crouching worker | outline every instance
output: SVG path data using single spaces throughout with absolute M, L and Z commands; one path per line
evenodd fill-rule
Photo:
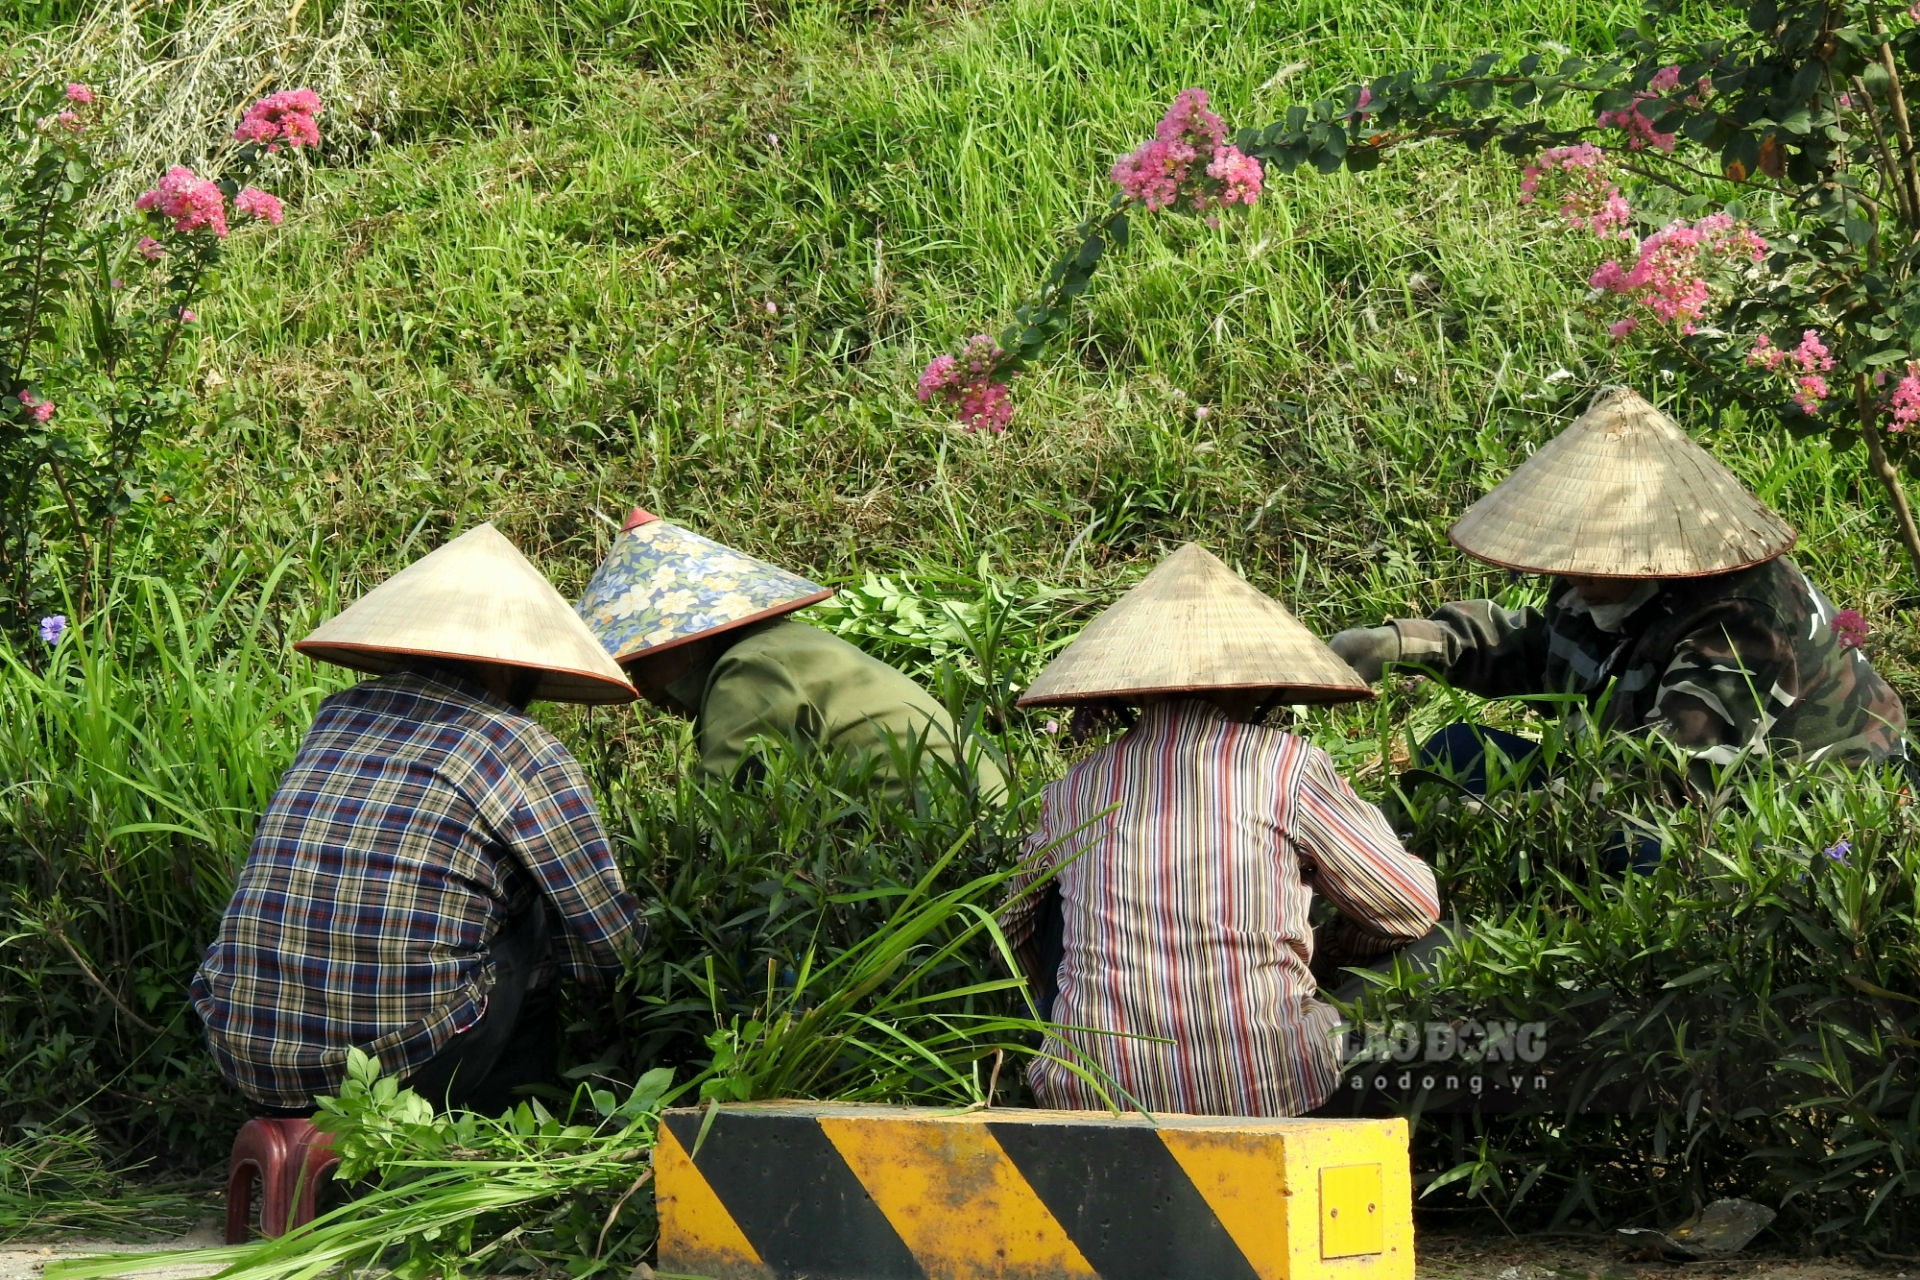
M 1545 607 L 1507 610 L 1486 599 L 1446 605 L 1429 617 L 1340 632 L 1330 645 L 1370 682 L 1395 662 L 1426 668 L 1464 690 L 1487 697 L 1571 692 L 1603 706 L 1602 727 L 1661 734 L 1703 767 L 1774 755 L 1810 762 L 1831 759 L 1857 765 L 1904 758 L 1905 713 L 1898 697 L 1870 665 L 1843 618 L 1787 555 L 1797 535 L 1669 418 L 1629 389 L 1601 391 L 1587 412 L 1473 506 L 1449 532 L 1454 544 L 1469 555 L 1509 570 L 1550 577 Z M 1422 764 L 1449 766 L 1470 790 L 1486 787 L 1485 742 L 1521 762 L 1536 744 L 1514 735 L 1458 724 L 1425 744 Z M 1642 844 L 1633 864 L 1644 870 L 1650 852 Z
M 896 798 L 907 793 L 900 766 L 922 751 L 955 768 L 963 757 L 982 794 L 994 796 L 1005 789 L 1000 772 L 976 742 L 963 743 L 946 708 L 907 676 L 834 635 L 786 616 L 833 594 L 810 581 L 636 508 L 576 607 L 608 653 L 626 669 L 636 687 L 658 708 L 694 720 L 703 776 L 731 784 L 755 763 L 756 740 L 769 739 L 868 762 Z
M 554 1081 L 557 1069 L 556 972 L 595 983 L 619 971 L 623 951 L 638 941 L 637 904 L 623 886 L 584 775 L 567 750 L 524 712 L 530 699 L 612 704 L 633 700 L 632 688 L 561 596 L 492 525 L 482 525 L 400 572 L 295 646 L 309 656 L 379 676 L 326 698 L 262 819 L 222 925 L 192 984 L 192 997 L 222 1074 L 255 1102 L 278 1114 L 310 1114 L 315 1096 L 338 1092 L 350 1046 L 377 1057 L 384 1071 L 435 1102 L 496 1115 L 514 1105 L 520 1087 Z
M 1319 942 L 1338 945 L 1356 961 L 1436 947 L 1438 904 L 1433 870 L 1406 852 L 1376 807 L 1357 798 L 1325 753 L 1302 738 L 1261 724 L 1273 705 L 1359 700 L 1372 695 L 1361 680 L 1285 610 L 1196 544 L 1187 544 L 1088 626 L 1038 677 L 1021 704 L 1141 707 L 1135 726 L 1048 786 L 1030 857 L 1001 916 L 1007 935 L 1055 1027 L 1028 1073 L 1041 1106 L 1086 1110 L 1104 1105 L 1093 1089 L 1054 1058 L 1091 1063 L 1149 1111 L 1254 1116 L 1295 1116 L 1319 1107 L 1338 1085 L 1338 1011 L 1316 997 L 1309 909 L 1319 893 L 1340 911 Z M 1033 881 L 1057 869 L 1058 925 Z

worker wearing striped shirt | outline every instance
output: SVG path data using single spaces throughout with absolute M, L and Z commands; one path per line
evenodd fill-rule
M 1316 996 L 1311 901 L 1321 893 L 1340 910 L 1333 926 L 1343 953 L 1357 959 L 1384 955 L 1429 937 L 1439 916 L 1434 873 L 1404 850 L 1378 810 L 1355 795 L 1324 752 L 1301 738 L 1260 724 L 1268 706 L 1368 697 L 1364 683 L 1289 614 L 1199 547 L 1189 543 L 1086 629 L 1038 678 L 1022 705 L 1129 704 L 1143 708 L 1136 725 L 1047 788 L 1029 862 L 1017 880 L 1002 922 L 1035 990 L 1055 991 L 1048 1014 L 1054 1027 L 1027 1077 L 1040 1105 L 1078 1110 L 1105 1105 L 1094 1088 L 1065 1063 L 1087 1064 L 1148 1111 L 1284 1117 L 1312 1111 L 1331 1095 L 1339 1080 L 1339 1012 Z M 1035 886 L 1057 884 L 1058 943 L 1046 945 L 1047 899 Z
M 432 1100 L 495 1114 L 511 1106 L 520 1087 L 556 1080 L 558 1031 L 554 978 L 561 973 L 595 984 L 618 972 L 639 928 L 637 904 L 624 886 L 582 770 L 563 745 L 524 712 L 530 698 L 597 703 L 631 701 L 632 687 L 562 598 L 505 538 L 485 524 L 403 570 L 296 646 L 311 656 L 379 675 L 326 698 L 262 819 L 219 932 L 192 983 L 192 997 L 220 1072 L 256 1103 L 278 1113 L 310 1113 L 316 1096 L 338 1092 L 351 1048 L 376 1056 L 384 1071 Z

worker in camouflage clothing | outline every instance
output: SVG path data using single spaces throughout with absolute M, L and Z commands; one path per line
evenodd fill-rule
M 1905 758 L 1903 705 L 1861 652 L 1858 615 L 1841 615 L 1785 554 L 1796 534 L 1665 416 L 1629 389 L 1604 390 L 1584 415 L 1472 508 L 1449 534 L 1460 550 L 1505 568 L 1554 576 L 1544 609 L 1507 610 L 1486 599 L 1446 605 L 1429 617 L 1340 632 L 1330 646 L 1370 681 L 1395 661 L 1428 669 L 1471 693 L 1492 697 L 1565 692 L 1585 694 L 1607 728 L 1657 731 L 1705 766 L 1772 754 L 1808 762 L 1832 759 L 1859 764 Z M 1484 743 L 1492 741 L 1517 761 L 1535 744 L 1494 730 L 1456 724 L 1422 749 L 1423 763 L 1446 762 L 1469 787 L 1485 787 Z

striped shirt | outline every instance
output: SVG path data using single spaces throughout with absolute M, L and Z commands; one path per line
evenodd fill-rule
M 637 904 L 624 887 L 583 774 L 565 747 L 531 719 L 481 688 L 452 675 L 400 673 L 356 685 L 326 699 L 263 817 L 219 932 L 192 983 L 192 997 L 220 1071 L 249 1097 L 268 1106 L 296 1108 L 338 1090 L 350 1045 L 377 1056 L 386 1074 L 407 1077 L 482 1015 L 493 980 L 488 947 L 510 918 L 545 898 L 565 937 L 564 969 L 586 979 L 617 971 L 636 929 Z
M 1078 764 L 1046 791 L 1030 864 L 1016 879 L 1003 921 L 1010 944 L 1029 953 L 1039 895 L 1023 893 L 1034 877 L 1058 865 L 1065 941 L 1052 1020 L 1057 1028 L 1029 1069 L 1029 1081 L 1041 1106 L 1090 1110 L 1104 1105 L 1088 1085 L 1049 1056 L 1089 1059 L 1149 1111 L 1282 1117 L 1311 1111 L 1328 1097 L 1339 1079 L 1338 1012 L 1315 997 L 1309 910 L 1315 891 L 1327 896 L 1363 937 L 1351 952 L 1379 954 L 1427 935 L 1438 918 L 1437 892 L 1432 869 L 1405 852 L 1377 808 L 1357 798 L 1323 751 L 1295 735 L 1233 721 L 1206 702 L 1184 701 L 1150 707 L 1130 732 Z

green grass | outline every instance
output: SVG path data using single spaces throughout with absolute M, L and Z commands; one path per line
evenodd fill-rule
M 1578 309 L 1587 261 L 1515 206 L 1513 166 L 1432 149 L 1398 157 L 1374 175 L 1278 179 L 1258 208 L 1221 232 L 1162 218 L 1098 280 L 1070 355 L 1018 385 L 1020 416 L 1003 439 L 965 437 L 911 398 L 917 368 L 958 336 L 998 326 L 1044 266 L 1059 233 L 1105 197 L 1105 168 L 1181 86 L 1209 85 L 1231 122 L 1266 120 L 1295 96 L 1416 57 L 1538 40 L 1597 45 L 1614 14 L 1564 3 L 1500 7 L 1016 0 L 975 8 L 793 6 L 775 24 L 680 45 L 666 61 L 576 9 L 561 33 L 514 8 L 433 28 L 395 58 L 517 59 L 525 74 L 467 86 L 458 60 L 409 74 L 410 140 L 316 175 L 287 228 L 237 253 L 210 317 L 200 432 L 170 458 L 182 497 L 157 522 L 172 559 L 217 522 L 274 559 L 292 549 L 351 594 L 457 527 L 493 517 L 568 589 L 580 586 L 625 507 L 637 502 L 833 582 L 871 571 L 969 569 L 979 558 L 1059 584 L 1110 592 L 1185 538 L 1210 544 L 1324 630 L 1499 585 L 1445 545 L 1446 524 L 1608 379 L 1666 392 L 1619 358 Z M 1805 532 L 1802 554 L 1835 597 L 1888 627 L 1907 616 L 1881 505 L 1850 459 L 1740 424 L 1689 424 Z

